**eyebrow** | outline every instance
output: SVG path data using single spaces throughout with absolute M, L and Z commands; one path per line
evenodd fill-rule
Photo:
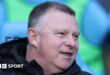
M 58 32 L 58 31 L 69 32 L 65 29 L 56 29 L 53 31 Z M 78 32 L 74 32 L 73 30 L 72 34 L 77 34 L 79 37 L 80 33 Z
M 77 34 L 79 37 L 80 33 L 78 32 L 73 32 L 73 34 Z
M 57 29 L 53 30 L 56 32 L 60 31 L 67 32 L 67 30 L 65 29 Z

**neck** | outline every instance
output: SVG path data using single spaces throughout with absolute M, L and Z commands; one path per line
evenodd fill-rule
M 34 49 L 29 45 L 27 46 L 26 59 L 28 62 L 29 62 L 35 59 L 36 55 L 36 53 Z
M 40 55 L 38 54 L 41 54 L 36 51 L 39 51 L 35 48 L 29 45 L 27 46 L 26 59 L 28 62 L 29 62 L 33 60 L 35 60 L 42 68 L 44 72 L 44 75 L 52 75 L 54 73 L 58 72 L 59 70 L 55 68 L 55 67 L 50 64 L 47 64 L 49 63 L 45 61 L 47 60 L 43 59 L 44 58 Z

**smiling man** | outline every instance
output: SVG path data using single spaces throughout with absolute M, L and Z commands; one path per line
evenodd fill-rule
M 9 57 L 7 62 L 10 63 L 14 62 L 15 64 L 20 63 L 24 64 L 23 68 L 19 70 L 9 69 L 6 70 L 1 72 L 2 73 L 7 73 L 7 75 L 11 74 L 16 75 L 92 75 L 88 73 L 83 71 L 82 71 L 75 61 L 75 59 L 78 49 L 78 39 L 79 33 L 77 24 L 75 18 L 75 12 L 71 9 L 65 5 L 59 3 L 53 2 L 45 2 L 35 7 L 32 11 L 29 17 L 28 28 L 28 44 L 26 39 L 21 39 L 7 43 L 1 45 L 1 49 L 9 50 L 10 49 L 12 56 L 10 58 Z M 6 49 L 5 46 L 9 47 Z M 1 58 L 3 57 L 2 55 Z M 12 58 L 13 57 L 15 58 Z

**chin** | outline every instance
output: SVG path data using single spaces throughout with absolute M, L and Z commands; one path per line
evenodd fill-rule
M 63 64 L 59 65 L 59 68 L 63 71 L 67 70 L 71 65 L 70 63 L 61 63 Z

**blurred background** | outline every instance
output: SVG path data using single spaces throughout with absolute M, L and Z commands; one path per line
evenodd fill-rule
M 96 75 L 104 75 L 104 67 L 103 52 L 101 47 L 104 37 L 105 39 L 106 34 L 110 29 L 110 0 L 0 0 L 0 38 L 0 43 L 7 41 L 11 39 L 16 39 L 19 37 L 13 37 L 15 38 L 9 37 L 11 36 L 5 37 L 5 32 L 6 33 L 7 33 L 12 30 L 7 26 L 11 27 L 13 25 L 18 29 L 16 30 L 20 30 L 22 29 L 22 25 L 25 29 L 27 27 L 28 17 L 30 12 L 34 6 L 43 2 L 48 1 L 54 1 L 66 4 L 67 5 L 73 9 L 76 13 L 76 17 L 78 24 L 80 32 L 79 43 L 79 53 L 82 60 L 94 71 Z M 20 34 L 25 34 L 26 32 L 26 30 L 25 30 Z M 12 31 L 11 33 L 16 34 L 16 33 Z M 2 29 L 6 28 L 5 29 L 5 30 Z M 7 31 L 7 32 L 4 31 L 8 30 Z M 14 29 L 13 27 L 12 29 Z M 4 36 L 5 38 L 4 40 Z

